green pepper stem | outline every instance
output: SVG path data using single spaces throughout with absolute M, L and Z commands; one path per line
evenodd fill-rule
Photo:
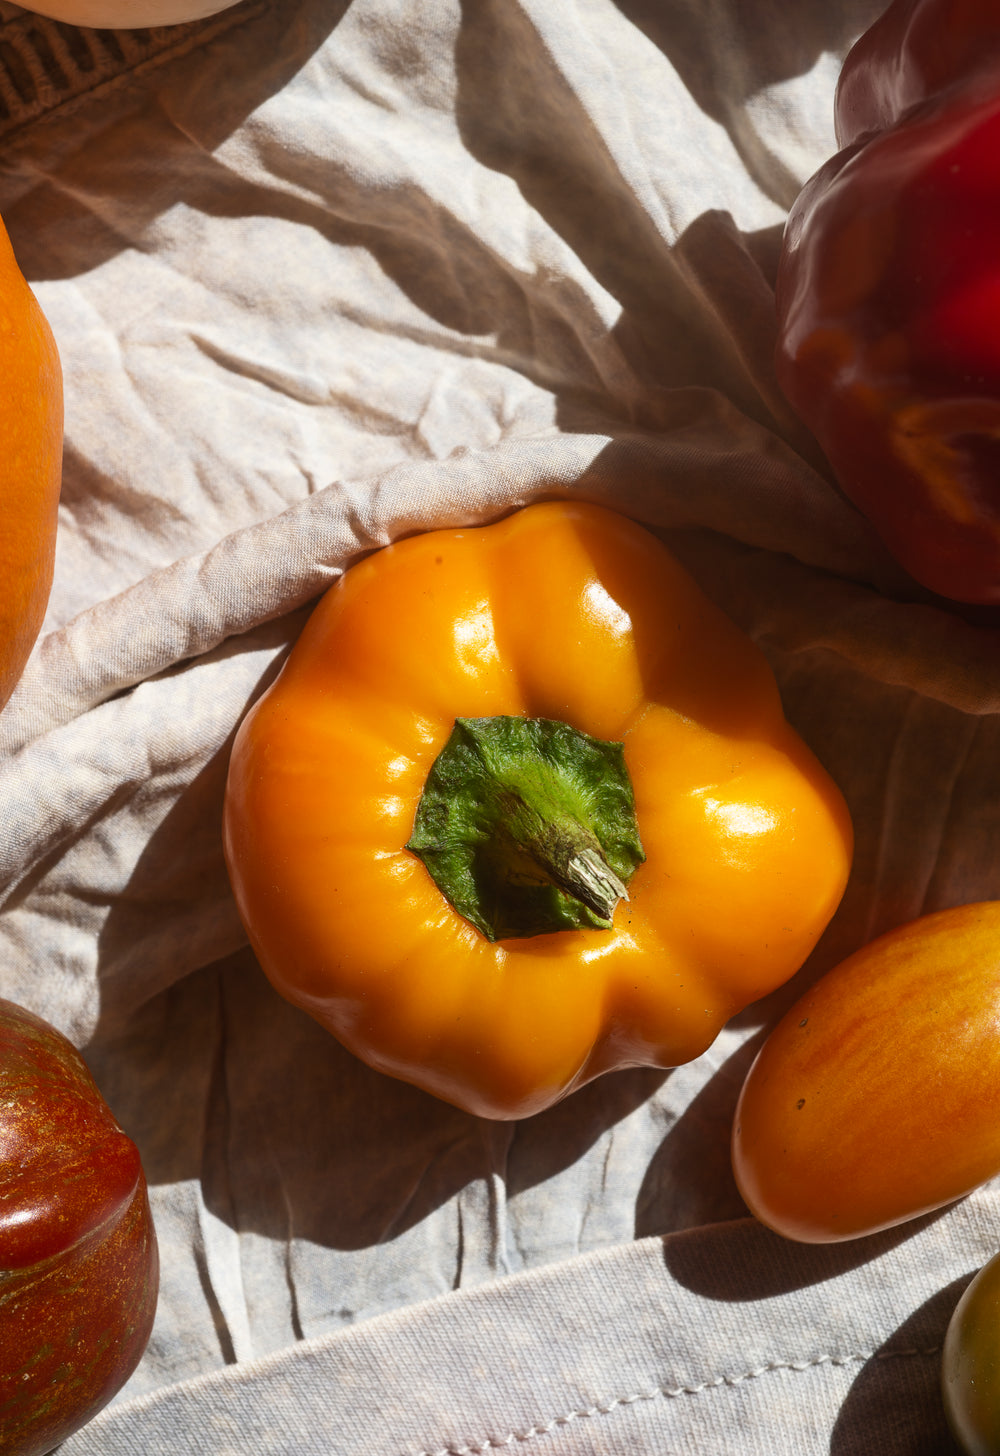
M 408 848 L 420 857 L 450 904 L 491 940 L 578 928 L 608 929 L 619 901 L 628 899 L 627 881 L 644 857 L 635 818 L 633 795 L 621 744 L 598 740 L 553 720 L 500 717 L 484 719 L 459 719 L 427 778 Z
M 627 887 L 611 869 L 601 856 L 588 849 L 584 849 L 570 860 L 563 888 L 592 909 L 596 915 L 610 921 L 619 901 L 630 901 Z

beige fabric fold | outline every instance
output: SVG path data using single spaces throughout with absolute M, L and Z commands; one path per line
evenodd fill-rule
M 962 1282 L 1000 1239 L 997 1187 L 895 1235 L 823 1254 L 782 1244 L 747 1220 L 728 1167 L 728 1134 L 736 1093 L 763 1029 L 815 975 L 876 933 L 931 908 L 997 895 L 998 624 L 928 597 L 897 568 L 782 401 L 771 367 L 774 272 L 784 214 L 802 180 L 833 150 L 831 95 L 844 49 L 877 9 L 876 0 L 806 0 L 783 25 L 757 0 L 352 0 L 274 0 L 236 7 L 215 22 L 123 41 L 101 85 L 24 97 L 0 161 L 0 214 L 58 339 L 66 377 L 66 450 L 56 577 L 44 634 L 0 723 L 0 991 L 49 1017 L 79 1044 L 146 1165 L 165 1269 L 154 1339 L 119 1402 L 64 1447 L 68 1456 L 133 1450 L 460 1456 L 534 1444 L 560 1453 L 696 1451 L 821 1455 L 916 1453 L 941 1447 L 935 1354 Z M 226 877 L 219 830 L 229 747 L 242 714 L 278 669 L 317 596 L 362 555 L 414 531 L 478 524 L 552 495 L 601 502 L 653 528 L 772 660 L 789 717 L 845 791 L 857 829 L 856 863 L 844 902 L 815 954 L 789 986 L 735 1020 L 702 1059 L 671 1072 L 635 1069 L 605 1077 L 543 1115 L 509 1127 L 483 1123 L 366 1068 L 272 991 L 248 950 Z M 5 2 L 0 37 L 38 49 L 34 20 Z M 70 57 L 113 53 L 111 41 L 58 31 Z M 8 97 L 16 63 L 0 46 L 0 96 Z

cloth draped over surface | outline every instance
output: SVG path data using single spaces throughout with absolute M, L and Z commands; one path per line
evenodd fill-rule
M 936 1375 L 944 1326 L 966 1280 L 1000 1245 L 998 1188 L 890 1234 L 818 1250 L 784 1243 L 748 1218 L 728 1170 L 728 1134 L 736 1093 L 765 1027 L 820 972 L 879 932 L 930 909 L 997 896 L 998 626 L 929 598 L 895 566 L 782 401 L 773 377 L 773 282 L 784 216 L 803 180 L 833 151 L 832 92 L 844 51 L 880 8 L 876 0 L 810 0 L 781 15 L 769 0 L 253 0 L 193 25 L 130 33 L 74 31 L 0 3 L 0 214 L 59 343 L 66 381 L 66 448 L 55 583 L 44 634 L 0 723 L 0 993 L 41 1013 L 73 1037 L 145 1161 L 164 1269 L 150 1349 L 118 1400 L 62 1448 L 70 1456 L 253 1450 L 263 1456 L 443 1456 L 533 1444 L 564 1456 L 593 1452 L 912 1453 L 946 1449 Z M 858 836 L 845 902 L 813 956 L 790 985 L 736 1019 L 695 1064 L 610 1074 L 536 1119 L 487 1124 L 368 1069 L 271 990 L 247 948 L 222 861 L 220 819 L 228 750 L 241 714 L 274 675 L 318 594 L 363 553 L 419 529 L 480 523 L 553 495 L 607 504 L 652 527 L 771 659 L 789 716 L 848 797 Z

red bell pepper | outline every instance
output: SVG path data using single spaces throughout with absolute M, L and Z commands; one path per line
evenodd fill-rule
M 791 404 L 817 437 L 845 494 L 868 516 L 894 555 L 920 583 L 947 597 L 967 602 L 1000 603 L 1000 11 L 995 0 L 896 0 L 848 54 L 838 86 L 834 113 L 840 150 L 806 185 L 788 217 L 778 278 L 778 379 Z

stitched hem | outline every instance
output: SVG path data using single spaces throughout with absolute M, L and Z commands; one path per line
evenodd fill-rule
M 910 1348 L 887 1351 L 868 1350 L 839 1355 L 824 1353 L 803 1361 L 774 1361 L 738 1374 L 724 1374 L 698 1384 L 656 1387 L 562 1414 L 544 1424 L 534 1425 L 522 1431 L 513 1431 L 502 1437 L 487 1437 L 475 1444 L 419 1451 L 415 1456 L 480 1456 L 549 1434 L 561 1427 L 583 1419 L 590 1419 L 639 1402 L 698 1394 L 723 1387 L 734 1386 L 776 1371 L 802 1372 L 825 1365 L 841 1366 L 875 1360 L 936 1357 L 942 1353 L 942 1345 L 923 1348 Z
M 93 29 L 69 25 L 24 10 L 12 14 L 6 5 L 0 17 L 0 138 L 9 139 L 32 124 L 121 85 L 170 60 L 175 59 L 219 35 L 258 16 L 266 7 L 266 0 L 249 3 L 244 3 L 197 21 L 176 25 L 130 30 Z

